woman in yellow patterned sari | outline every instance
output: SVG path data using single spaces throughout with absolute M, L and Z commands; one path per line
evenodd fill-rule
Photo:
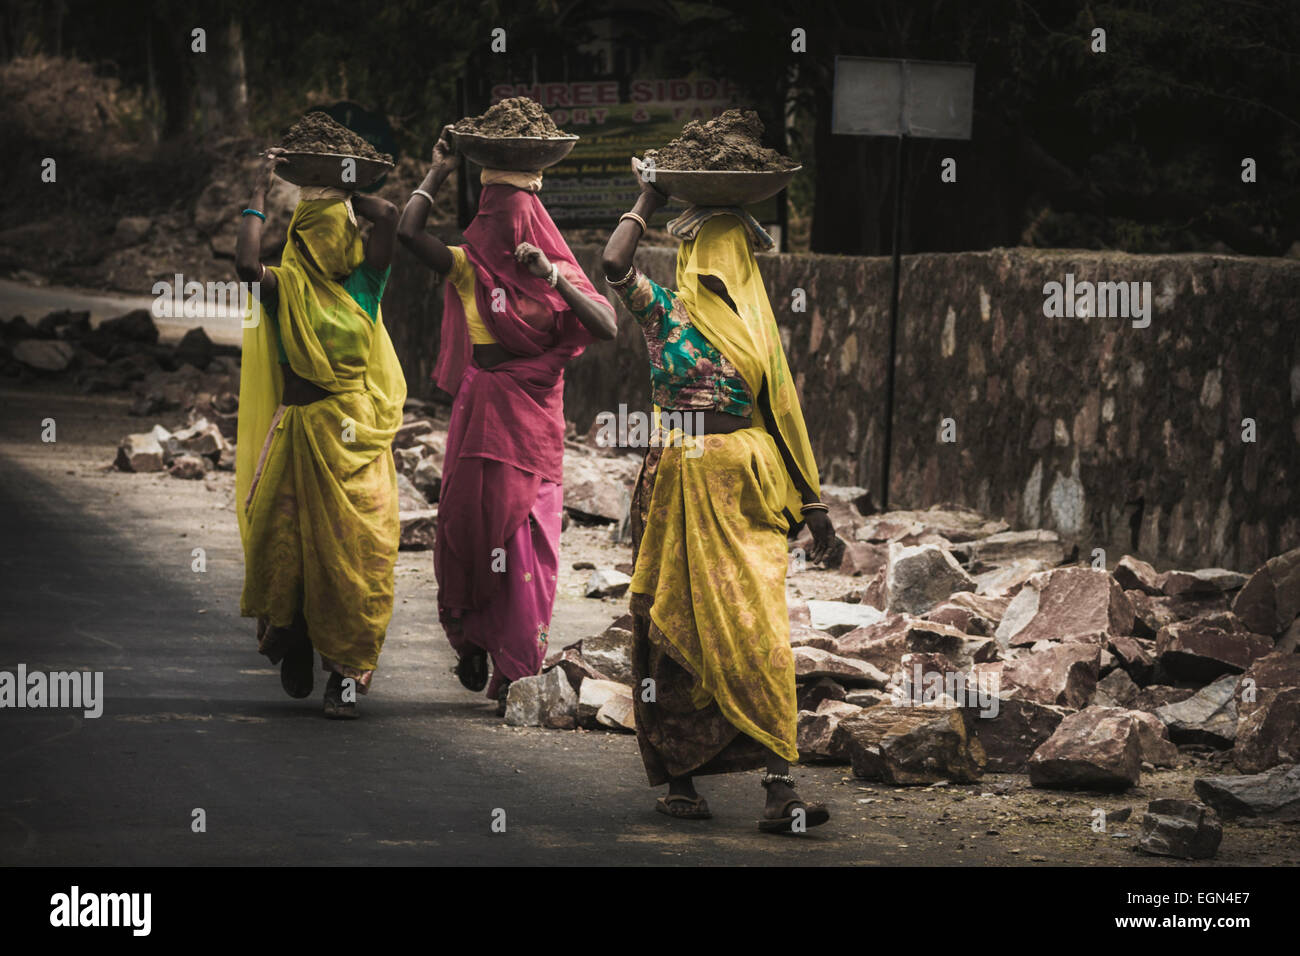
M 643 328 L 650 354 L 653 403 L 694 428 L 670 430 L 663 446 L 647 453 L 633 506 L 635 569 L 629 593 L 636 626 L 634 651 L 637 738 L 651 785 L 669 784 L 655 809 L 672 816 L 707 819 L 711 812 L 693 785 L 694 776 L 764 767 L 768 800 L 758 828 L 771 832 L 795 832 L 827 821 L 826 807 L 802 802 L 788 766 L 797 759 L 795 677 L 785 593 L 788 533 L 803 519 L 815 536 L 810 558 L 819 561 L 834 539 L 797 396 L 751 246 L 772 242 L 753 219 L 739 209 L 692 209 L 668 226 L 683 241 L 678 250 L 676 292 L 660 287 L 631 264 L 646 221 L 666 200 L 646 182 L 635 208 L 621 219 L 604 252 L 605 277 Z
M 247 565 L 240 612 L 258 619 L 259 651 L 281 665 L 281 685 L 294 698 L 311 694 L 314 648 L 328 674 L 324 703 L 326 717 L 356 718 L 356 693 L 368 691 L 393 608 L 394 569 L 399 538 L 396 472 L 390 445 L 402 419 L 406 385 L 379 308 L 391 261 L 397 221 L 396 207 L 382 199 L 332 190 L 306 190 L 291 219 L 280 267 L 264 267 L 259 256 L 265 194 L 280 151 L 271 150 L 244 215 L 236 251 L 239 279 L 261 284 L 243 335 L 236 469 L 236 506 Z M 354 213 L 373 221 L 370 239 L 363 245 Z

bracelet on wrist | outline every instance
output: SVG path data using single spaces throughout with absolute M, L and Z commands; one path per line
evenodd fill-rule
M 630 211 L 621 215 L 619 221 L 620 223 L 625 220 L 630 220 L 636 222 L 640 227 L 643 236 L 647 229 L 646 220 L 640 215 L 635 212 Z
M 818 501 L 806 503 L 801 507 L 801 511 L 805 513 L 812 511 L 829 512 L 829 507 L 825 503 Z
M 635 266 L 630 266 L 625 276 L 620 279 L 611 279 L 606 274 L 605 279 L 608 284 L 614 287 L 619 287 L 628 284 L 634 278 L 635 270 Z
M 264 222 L 266 221 L 266 217 L 264 213 L 256 209 L 250 207 L 243 210 L 240 217 L 251 215 L 254 215 Z
M 558 264 L 552 263 L 550 273 L 546 276 L 546 280 L 549 286 L 553 289 L 557 287 L 559 276 Z
M 430 206 L 434 205 L 435 200 L 432 194 L 422 188 L 417 188 L 411 193 L 412 197 L 419 195 L 424 197 L 429 202 Z

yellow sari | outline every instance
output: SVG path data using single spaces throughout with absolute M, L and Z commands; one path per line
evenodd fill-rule
M 345 204 L 333 199 L 300 202 L 291 221 L 281 267 L 270 269 L 278 281 L 278 308 L 270 315 L 255 301 L 244 331 L 236 462 L 236 506 L 247 565 L 240 613 L 286 628 L 302 613 L 314 648 L 335 668 L 365 679 L 375 669 L 392 611 L 399 532 L 396 473 L 390 446 L 401 421 L 407 386 L 380 312 L 374 321 L 339 283 L 362 263 L 365 250 Z M 282 405 L 283 381 L 277 354 L 277 332 L 294 373 L 333 394 L 308 405 Z
M 676 294 L 692 322 L 740 372 L 754 397 L 753 427 L 695 438 L 672 432 L 659 459 L 630 592 L 633 609 L 653 621 L 652 639 L 693 678 L 689 702 L 701 714 L 712 704 L 733 727 L 788 761 L 797 761 L 795 677 L 785 593 L 787 558 L 786 534 L 790 519 L 798 520 L 802 499 L 766 423 L 770 420 L 806 483 L 819 495 L 818 473 L 772 310 L 740 219 L 716 215 L 679 248 Z M 696 771 L 707 751 L 675 746 L 667 739 L 659 756 L 671 777 Z M 699 281 L 704 274 L 721 277 L 738 310 L 734 311 Z M 712 735 L 712 750 L 725 741 Z M 765 390 L 769 409 L 758 398 Z

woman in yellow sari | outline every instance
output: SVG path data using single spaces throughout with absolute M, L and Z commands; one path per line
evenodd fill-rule
M 328 674 L 323 711 L 331 718 L 357 718 L 356 694 L 368 691 L 393 609 L 394 570 L 399 538 L 396 471 L 390 445 L 402 419 L 406 385 L 379 308 L 390 267 L 397 222 L 397 208 L 380 198 L 307 188 L 291 219 L 280 266 L 268 268 L 259 261 L 265 194 L 280 151 L 271 150 L 243 217 L 236 254 L 238 278 L 259 285 L 243 335 L 236 468 L 236 506 L 247 565 L 240 613 L 258 619 L 259 651 L 281 666 L 281 686 L 296 699 L 311 694 L 314 648 Z M 373 221 L 370 239 L 363 245 L 355 213 Z
M 645 182 L 635 208 L 621 219 L 607 245 L 603 261 L 607 280 L 643 328 L 650 356 L 652 400 L 674 422 L 696 423 L 687 431 L 665 424 L 663 442 L 647 454 L 633 502 L 635 569 L 629 591 L 635 622 L 636 725 L 638 741 L 651 785 L 669 784 L 655 809 L 672 816 L 700 819 L 712 814 L 692 783 L 695 776 L 765 767 L 766 806 L 758 828 L 770 832 L 797 832 L 828 820 L 826 807 L 801 801 L 788 765 L 797 759 L 795 677 L 785 593 L 788 533 L 805 520 L 815 538 L 810 557 L 818 561 L 834 540 L 802 414 L 752 246 L 770 247 L 770 237 L 741 209 L 692 209 L 668 226 L 680 240 L 675 293 L 656 284 L 631 264 L 646 221 L 666 200 Z

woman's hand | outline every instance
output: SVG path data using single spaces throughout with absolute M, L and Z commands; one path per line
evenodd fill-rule
M 804 517 L 807 526 L 813 536 L 813 544 L 807 556 L 808 560 L 813 563 L 818 563 L 827 557 L 836 539 L 833 523 L 826 512 L 818 510 L 805 513 Z
M 539 278 L 548 278 L 551 272 L 552 265 L 543 252 L 537 247 L 527 242 L 521 242 L 516 248 L 514 254 L 517 262 L 526 267 L 531 274 Z
M 270 190 L 275 169 L 289 161 L 283 156 L 285 150 L 278 147 L 272 147 L 266 151 L 254 174 L 252 191 L 254 195 L 264 195 Z
M 618 334 L 617 314 L 606 300 L 598 296 L 590 298 L 576 287 L 563 273 L 557 271 L 556 290 L 572 310 L 583 326 L 597 339 L 610 340 Z M 515 248 L 515 259 L 537 278 L 549 279 L 553 265 L 539 248 L 529 242 L 522 242 Z
M 636 174 L 640 189 L 640 194 L 637 207 L 652 213 L 663 207 L 668 201 L 668 197 L 658 189 L 653 180 L 647 180 L 647 175 L 654 176 L 653 168 L 648 170 L 644 164 L 638 162 L 635 166 Z
M 438 173 L 444 176 L 454 168 L 456 163 L 456 153 L 451 141 L 450 131 L 453 127 L 449 124 L 443 127 L 439 138 L 432 150 L 431 161 L 431 172 Z

